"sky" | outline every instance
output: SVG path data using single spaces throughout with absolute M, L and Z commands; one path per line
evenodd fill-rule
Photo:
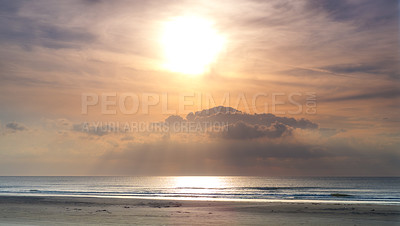
M 60 1 L 40 0 L 34 1 L 0 0 L 0 175 L 244 175 L 277 176 L 400 176 L 400 93 L 399 2 L 395 0 L 295 0 L 273 0 L 269 1 L 247 0 L 196 1 L 176 0 L 122 1 L 82 0 Z

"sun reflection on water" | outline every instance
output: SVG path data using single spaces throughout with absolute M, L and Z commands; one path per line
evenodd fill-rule
M 220 188 L 224 187 L 225 183 L 223 181 L 220 177 L 198 176 L 185 176 L 183 177 L 178 177 L 174 178 L 174 182 L 175 188 L 179 188 L 180 191 L 184 193 L 208 193 L 212 192 L 215 188 Z

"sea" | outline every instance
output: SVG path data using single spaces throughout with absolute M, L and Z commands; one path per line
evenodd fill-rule
M 214 176 L 145 177 L 95 176 L 75 176 L 14 177 L 0 177 L 0 196 L 64 196 L 87 197 L 168 199 L 179 200 L 221 200 L 267 202 L 327 202 L 350 203 L 372 203 L 377 204 L 400 205 L 400 177 L 274 177 Z

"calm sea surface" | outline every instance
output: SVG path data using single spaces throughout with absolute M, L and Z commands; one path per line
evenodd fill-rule
M 336 178 L 299 178 L 281 177 L 277 178 L 265 177 L 0 177 L 0 195 L 47 196 L 63 196 L 133 198 L 189 199 L 223 200 L 284 201 L 343 202 L 359 202 L 380 203 L 400 205 L 400 177 L 370 178 L 366 177 Z

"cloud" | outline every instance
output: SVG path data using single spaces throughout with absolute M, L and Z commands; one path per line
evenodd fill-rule
M 70 28 L 41 22 L 31 18 L 23 18 L 16 16 L 8 16 L 3 19 L 3 23 L 0 26 L 2 33 L 0 40 L 4 43 L 6 42 L 20 45 L 25 48 L 29 49 L 35 46 L 39 46 L 56 49 L 65 48 L 78 48 L 84 44 L 89 44 L 95 40 L 95 36 L 82 28 Z
M 150 143 L 130 143 L 123 151 L 110 151 L 104 154 L 98 163 L 100 173 L 110 170 L 115 172 L 124 174 L 171 175 L 204 175 L 233 174 L 239 175 L 251 173 L 252 167 L 269 167 L 267 163 L 259 160 L 275 159 L 285 160 L 296 159 L 299 161 L 310 159 L 319 159 L 328 156 L 333 156 L 330 152 L 325 152 L 321 149 L 314 148 L 307 145 L 302 145 L 256 142 L 243 140 L 241 141 L 235 141 L 204 143 L 188 143 L 173 141 L 162 141 Z M 258 174 L 269 173 L 260 171 Z
M 399 64 L 395 58 L 389 59 L 391 58 L 387 59 L 383 60 L 385 61 L 366 62 L 357 64 L 347 64 L 331 65 L 323 67 L 322 69 L 330 71 L 337 74 L 352 74 L 361 73 L 375 75 L 388 75 L 388 76 L 393 78 L 400 77 L 399 71 L 398 68 Z
M 10 122 L 5 125 L 6 131 L 13 133 L 20 131 L 25 131 L 29 130 L 26 126 L 20 123 L 16 122 Z
M 230 124 L 234 124 L 238 122 L 242 122 L 249 125 L 256 125 L 269 127 L 274 124 L 280 124 L 288 126 L 293 128 L 308 129 L 314 129 L 318 128 L 318 125 L 304 118 L 298 119 L 286 117 L 279 117 L 269 113 L 267 114 L 249 114 L 243 113 L 236 109 L 229 107 L 219 106 L 213 108 L 193 113 L 189 113 L 186 117 L 188 121 L 201 122 L 224 122 Z
M 207 109 L 193 113 L 193 112 L 190 113 L 185 117 L 189 120 L 194 120 L 197 118 L 203 118 L 211 116 L 218 114 L 229 114 L 238 113 L 238 114 L 242 113 L 242 112 L 238 110 L 231 107 L 218 106 L 213 108 Z
M 369 91 L 365 93 L 355 94 L 337 97 L 323 99 L 323 101 L 331 102 L 340 101 L 362 100 L 375 99 L 394 99 L 400 97 L 400 90 L 398 89 L 391 89 L 387 90 Z
M 342 129 L 338 130 L 340 129 L 328 128 L 320 128 L 319 131 L 321 135 L 326 137 L 330 137 L 342 132 L 346 132 L 346 130 Z
M 173 132 L 175 128 L 178 128 L 180 132 L 183 125 L 189 127 L 190 124 L 198 125 L 199 132 L 208 131 L 210 136 L 215 138 L 232 139 L 253 139 L 265 137 L 270 138 L 276 138 L 287 135 L 290 136 L 293 129 L 317 129 L 318 125 L 304 118 L 299 119 L 284 117 L 278 117 L 272 114 L 247 114 L 231 107 L 218 106 L 213 108 L 203 110 L 189 113 L 185 119 L 179 116 L 175 115 L 170 116 L 164 121 L 166 125 L 170 127 Z
M 289 71 L 289 75 L 298 74 L 303 74 L 315 76 L 324 76 L 328 75 L 353 77 L 353 74 L 368 73 L 378 77 L 399 78 L 398 35 L 398 2 L 394 0 L 381 2 L 370 0 L 359 1 L 345 0 L 332 1 L 328 0 L 311 0 L 309 1 L 296 1 L 296 3 L 287 1 L 280 1 L 282 5 L 290 5 L 283 7 L 271 7 L 267 9 L 262 9 L 267 5 L 272 6 L 277 3 L 270 2 L 262 4 L 253 11 L 256 12 L 264 10 L 266 13 L 253 13 L 243 18 L 238 21 L 252 21 L 253 28 L 258 28 L 264 31 L 270 30 L 268 33 L 280 34 L 290 38 L 290 32 L 296 35 L 296 39 L 285 39 L 284 43 L 275 40 L 279 45 L 278 49 L 270 48 L 258 57 L 253 57 L 254 61 L 263 62 L 258 65 L 267 65 L 273 68 L 280 66 L 286 66 L 281 71 Z M 260 46 L 255 46 L 254 49 L 266 50 L 264 43 L 260 40 Z M 254 56 L 251 52 L 245 55 Z M 268 53 L 273 53 L 273 59 Z M 268 37 L 267 32 L 263 37 Z M 318 58 L 322 56 L 325 60 Z
M 400 158 L 389 144 L 380 152 L 375 151 L 377 144 L 368 144 L 353 137 L 348 139 L 334 135 L 345 131 L 344 129 L 318 128 L 317 124 L 305 119 L 283 118 L 268 114 L 245 114 L 233 108 L 221 106 L 201 111 L 189 113 L 185 119 L 179 116 L 170 116 L 164 121 L 170 123 L 205 122 L 220 120 L 229 120 L 228 129 L 214 133 L 209 133 L 211 139 L 205 140 L 195 139 L 202 134 L 192 133 L 188 139 L 183 139 L 187 134 L 176 134 L 168 133 L 169 139 L 160 139 L 151 141 L 127 142 L 118 150 L 109 150 L 97 161 L 96 173 L 101 174 L 108 172 L 125 175 L 266 175 L 351 175 L 355 176 L 364 175 L 394 175 L 393 170 L 397 169 Z M 313 134 L 320 134 L 313 138 Z M 325 139 L 320 139 L 322 135 Z
M 169 117 L 165 119 L 165 123 L 170 124 L 184 122 L 185 120 L 180 116 L 176 115 L 173 115 L 169 116 Z
M 392 22 L 397 19 L 398 13 L 398 1 L 394 0 L 388 0 L 380 2 L 377 2 L 373 0 L 364 0 L 360 1 L 358 0 L 354 1 L 350 0 L 338 0 L 334 1 L 326 0 L 309 0 L 306 5 L 307 9 L 309 9 L 327 14 L 332 20 L 337 21 L 353 22 L 357 25 L 362 27 L 371 29 L 371 27 L 386 25 L 388 22 Z
M 85 133 L 89 135 L 102 136 L 106 135 L 113 131 L 115 131 L 115 128 L 111 127 L 107 124 L 108 125 L 99 125 L 101 124 L 96 125 L 92 125 L 88 123 L 78 123 L 80 124 L 75 124 L 72 126 L 72 130 L 78 132 Z
M 222 142 L 183 142 L 167 140 L 151 143 L 130 143 L 121 151 L 109 151 L 100 158 L 95 169 L 97 174 L 111 173 L 125 175 L 292 175 L 306 175 L 311 176 L 332 175 L 348 175 L 352 176 L 369 175 L 397 175 L 399 167 L 398 163 L 400 156 L 394 153 L 390 154 L 383 152 L 373 152 L 374 147 L 353 147 L 340 141 L 323 144 L 300 143 L 292 141 L 279 142 L 244 140 L 226 140 Z
M 278 122 L 273 124 L 269 127 L 257 125 L 250 125 L 243 122 L 237 122 L 226 127 L 228 128 L 223 129 L 222 132 L 216 133 L 211 133 L 211 135 L 215 135 L 225 139 L 234 139 L 238 140 L 260 138 L 260 137 L 277 138 L 283 136 L 284 134 L 289 135 L 291 134 L 291 128 L 284 124 Z

